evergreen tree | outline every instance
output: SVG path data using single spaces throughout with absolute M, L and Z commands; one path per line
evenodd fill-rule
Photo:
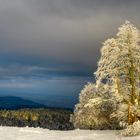
M 139 44 L 140 38 L 139 32 L 133 24 L 132 24 L 128 21 L 126 21 L 119 29 L 119 31 L 115 40 L 108 40 L 105 42 L 103 47 L 101 51 L 101 58 L 98 64 L 98 68 L 96 74 L 97 84 L 101 83 L 99 82 L 105 80 L 112 85 L 113 88 L 117 90 L 115 91 L 120 94 L 123 98 L 125 103 L 123 104 L 127 104 L 128 108 L 127 113 L 128 111 L 128 122 L 129 124 L 133 124 L 137 119 L 136 108 L 138 109 L 139 100 L 140 92 L 140 81 L 139 77 L 140 73 L 140 48 Z
M 89 83 L 81 92 L 80 97 L 80 102 L 76 106 L 73 117 L 72 116 L 75 127 L 83 128 L 102 129 L 116 129 L 125 128 L 130 125 L 137 124 L 140 123 L 134 123 L 140 120 L 140 45 L 139 47 L 140 35 L 138 29 L 132 24 L 127 20 L 120 28 L 116 38 L 112 38 L 105 41 L 101 50 L 101 57 L 98 63 L 98 67 L 95 73 L 96 79 L 96 84 Z

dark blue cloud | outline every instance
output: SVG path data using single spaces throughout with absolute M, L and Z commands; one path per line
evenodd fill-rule
M 132 1 L 128 0 L 122 1 L 109 0 L 105 1 L 97 0 L 86 0 L 88 1 L 80 0 L 75 1 L 73 0 L 64 1 L 66 0 L 39 0 L 41 1 L 33 0 L 29 1 L 13 0 L 12 2 L 0 1 L 0 17 L 1 21 L 0 28 L 1 33 L 0 36 L 0 65 L 8 65 L 14 63 L 19 65 L 23 65 L 28 67 L 29 65 L 57 69 L 56 74 L 65 75 L 81 75 L 85 76 L 92 75 L 92 72 L 95 71 L 98 58 L 99 58 L 100 52 L 99 51 L 103 41 L 107 38 L 114 36 L 117 31 L 117 27 L 125 21 L 125 19 L 131 20 L 140 28 L 139 15 L 139 8 L 140 2 L 137 0 Z M 54 71 L 50 72 L 48 73 L 54 73 Z

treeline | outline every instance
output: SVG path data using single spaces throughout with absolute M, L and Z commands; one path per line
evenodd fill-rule
M 72 112 L 71 111 L 55 109 L 22 109 L 18 110 L 0 110 L 0 125 L 5 126 L 12 126 L 23 127 L 27 126 L 32 127 L 38 127 L 45 128 L 53 130 L 69 130 L 73 129 L 73 127 L 72 123 L 69 122 L 70 118 L 70 114 L 72 114 Z

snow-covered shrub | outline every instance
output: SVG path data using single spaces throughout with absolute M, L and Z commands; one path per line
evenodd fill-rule
M 117 99 L 111 91 L 110 87 L 106 85 L 102 84 L 100 84 L 100 88 L 97 88 L 95 84 L 89 83 L 88 83 L 82 91 L 81 91 L 79 99 L 79 103 L 75 106 L 74 114 L 71 119 L 73 121 L 74 125 L 76 128 L 87 129 L 111 129 L 118 128 L 119 126 L 119 124 L 110 124 L 113 122 L 110 122 L 110 114 L 111 114 L 116 110 L 119 103 L 119 99 L 118 101 Z
M 92 117 L 85 107 L 84 106 L 89 100 L 90 99 L 94 97 L 97 97 L 96 85 L 92 83 L 88 83 L 81 92 L 79 96 L 79 102 L 75 107 L 74 114 L 75 115 L 71 116 L 71 120 L 69 120 L 73 122 L 75 127 L 78 128 L 82 128 L 87 129 L 85 128 L 89 129 L 90 128 L 89 119 L 91 122 L 92 120 L 91 121 L 92 118 Z M 90 118 L 90 117 L 91 116 L 91 120 Z M 87 117 L 88 115 L 88 119 Z
M 124 136 L 131 136 L 140 135 L 140 121 L 136 121 L 138 122 L 134 122 L 132 125 L 128 125 L 127 128 L 121 131 L 121 135 Z

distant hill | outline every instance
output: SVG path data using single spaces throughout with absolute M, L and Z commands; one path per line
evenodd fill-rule
M 45 108 L 46 106 L 42 104 L 37 103 L 33 101 L 25 99 L 20 97 L 8 96 L 3 96 L 5 97 L 0 97 L 0 109 L 11 109 L 9 110 L 15 109 L 30 108 Z

